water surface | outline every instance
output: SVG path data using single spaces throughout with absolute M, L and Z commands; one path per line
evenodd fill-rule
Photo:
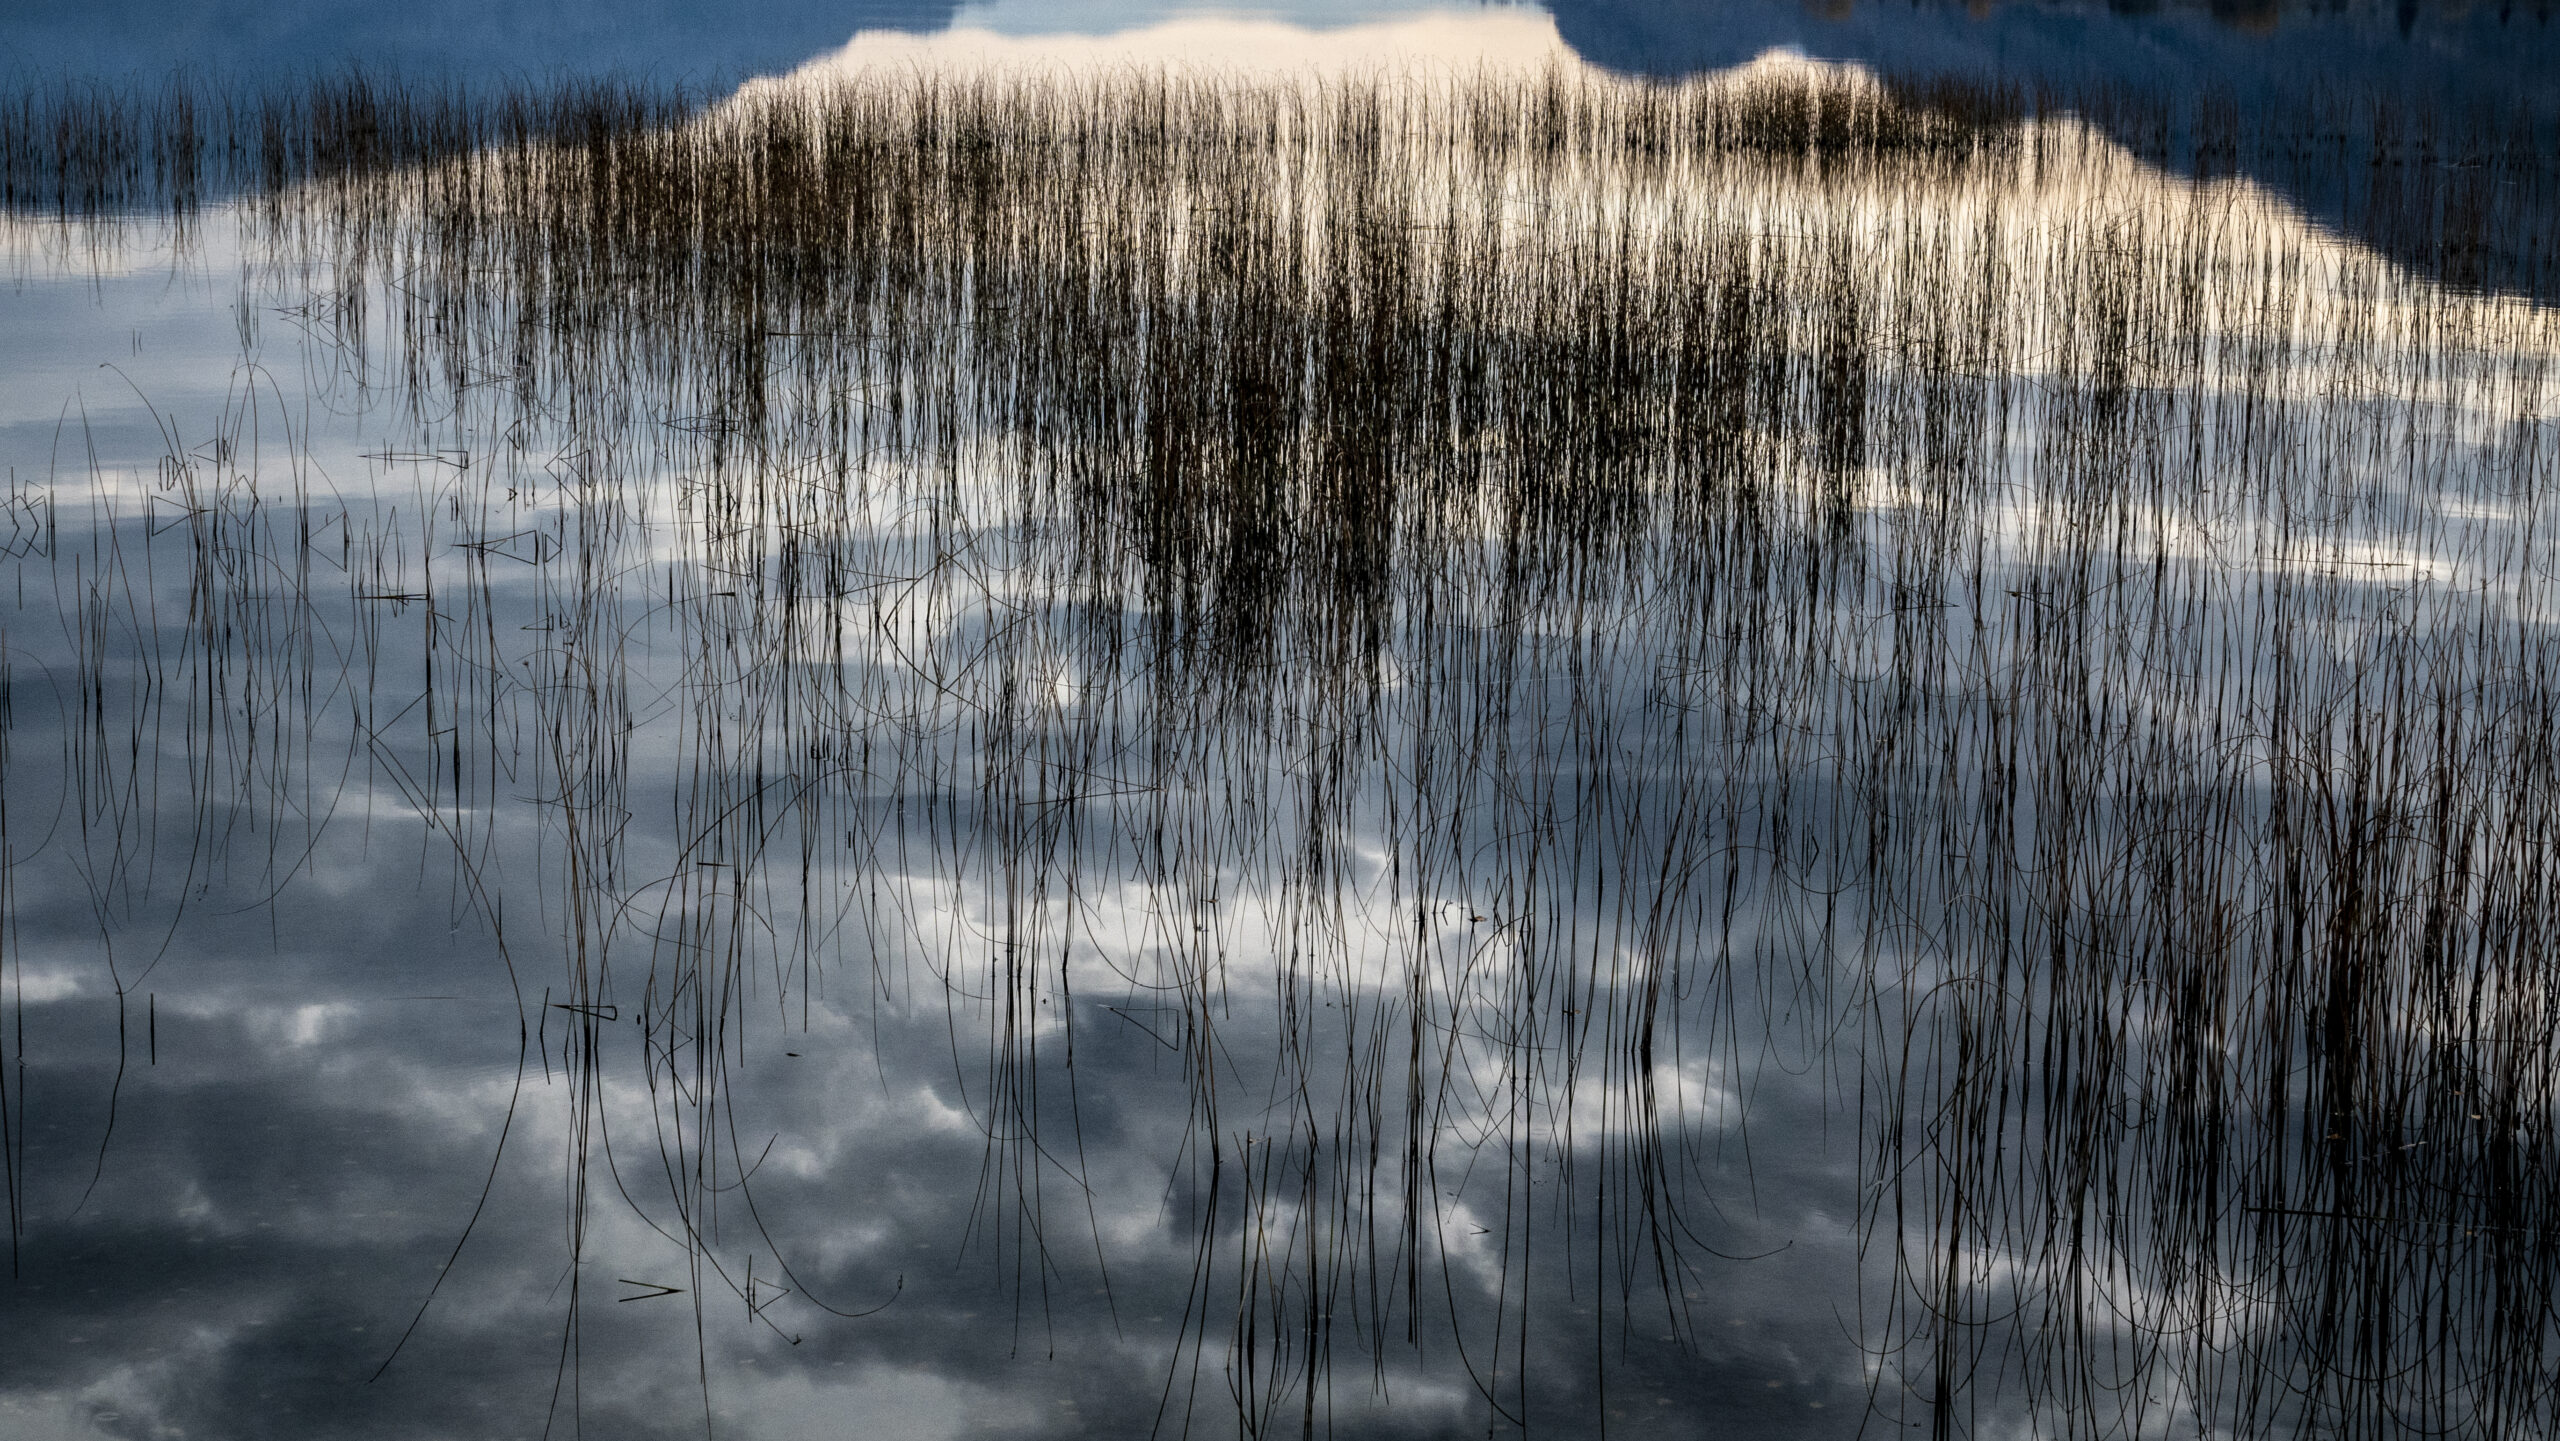
M 1993 84 L 1884 89 L 1871 71 L 1779 56 L 1664 86 L 1584 63 L 1570 14 L 1498 9 L 1322 28 L 1193 18 L 1084 41 L 987 26 L 821 47 L 705 106 L 628 112 L 573 94 L 524 126 L 415 91 L 292 120 L 387 148 L 233 179 L 197 209 L 21 207 L 8 221 L 2 1035 L 13 1252 L 0 1418 L 25 1435 L 1201 1435 L 2530 1434 L 2551 1424 L 2551 603 L 2552 323 L 2531 282 L 2461 274 L 2437 203 L 2423 265 L 2193 141 L 2128 144 L 2104 111 Z M 2547 191 L 2548 152 L 2523 142 L 2428 180 L 2503 216 Z M 2368 138 L 2392 96 L 2318 112 Z

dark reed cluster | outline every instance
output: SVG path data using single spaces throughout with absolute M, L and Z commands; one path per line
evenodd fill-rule
M 510 961 L 543 1070 L 569 1063 L 573 1252 L 603 1209 L 628 1208 L 770 1327 L 871 1323 L 758 1309 L 749 1263 L 844 1314 L 891 1293 L 886 1274 L 800 1275 L 760 1214 L 744 1078 L 826 1009 L 937 1024 L 983 1155 L 971 1250 L 1016 1296 L 1016 1335 L 1078 1324 L 1087 1279 L 1177 1249 L 1190 1278 L 1154 1419 L 1166 1431 L 1310 1432 L 1397 1377 L 1455 1379 L 1494 1427 L 1583 1426 L 1638 1339 L 1688 1344 L 1768 1235 L 1740 1191 L 1831 1112 L 1853 1134 L 1857 1375 L 1877 1416 L 1947 1437 L 2015 1423 L 2052 1435 L 2532 1435 L 2555 1426 L 2554 931 L 2560 924 L 2560 647 L 2550 626 L 2556 327 L 2546 310 L 2414 273 L 2242 184 L 2165 175 L 2075 116 L 2014 97 L 1780 65 L 1678 86 L 1557 73 L 1283 83 L 1147 74 L 869 75 L 759 84 L 694 114 L 603 91 L 451 107 L 350 81 L 211 141 L 194 100 L 81 124 L 73 95 L 14 100 L 1 149 L 10 202 L 68 209 L 190 189 L 219 152 L 261 179 L 230 206 L 258 292 L 311 337 L 314 385 L 411 433 L 358 498 L 253 390 L 148 476 L 53 475 L 8 646 L 48 649 L 69 781 L 67 848 L 109 931 L 213 868 L 281 889 L 352 805 L 429 837 Z M 1117 1243 L 1133 1156 L 1153 1229 Z M 1182 1119 L 1152 1132 L 1125 1118 L 1141 1095 Z

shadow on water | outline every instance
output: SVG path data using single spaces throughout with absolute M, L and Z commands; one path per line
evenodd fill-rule
M 2537 1434 L 2553 1426 L 2555 821 L 2551 313 L 2412 272 L 2249 185 L 2164 175 L 2079 112 L 1996 86 L 1891 87 L 1834 67 L 1781 62 L 1674 85 L 1577 72 L 1284 82 L 1148 74 L 876 74 L 754 86 L 707 110 L 605 85 L 467 98 L 355 79 L 269 100 L 17 98 L 0 149 L 21 265 L 92 278 L 160 245 L 238 268 L 233 378 L 194 410 L 131 401 L 119 435 L 67 408 L 12 482 L 0 825 L 13 1333 L 54 1335 L 17 1391 L 116 1435 L 270 1424 L 321 1435 L 489 1427 L 788 1434 L 860 1413 L 890 1432 L 1328 1433 Z M 64 1292 L 119 1265 L 186 1278 L 192 1324 Z

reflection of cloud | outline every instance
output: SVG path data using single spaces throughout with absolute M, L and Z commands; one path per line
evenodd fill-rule
M 827 1373 L 787 1372 L 726 1406 L 728 1425 L 755 1436 L 790 1441 L 844 1436 L 852 1426 L 865 1436 L 917 1441 L 945 1441 L 950 1438 L 1036 1434 L 1068 1429 L 1075 1421 L 1071 1399 L 1047 1416 L 1029 1398 L 955 1380 L 927 1368 L 874 1363 L 849 1367 L 840 1361 Z
M 29 1394 L 0 1391 L 0 1432 L 23 1441 L 112 1441 L 124 1432 L 125 1414 L 113 1399 L 109 1384 L 103 1382 L 78 1395 L 45 1392 Z
M 105 978 L 85 976 L 66 966 L 39 965 L 31 969 L 22 959 L 9 973 L 10 996 L 11 1002 L 39 1006 L 91 994 L 105 982 Z
M 1300 78 L 1372 74 L 1533 72 L 1574 61 L 1545 12 L 1523 9 L 1442 13 L 1324 30 L 1273 20 L 1181 17 L 1104 35 L 1046 34 L 1028 37 L 964 25 L 933 34 L 864 33 L 838 52 L 812 60 L 786 76 L 750 82 L 739 98 L 758 99 L 782 89 L 870 74 L 927 73 L 944 78 L 1091 74 L 1164 69 L 1207 76 Z

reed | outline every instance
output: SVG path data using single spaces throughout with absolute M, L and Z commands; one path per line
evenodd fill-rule
M 459 98 L 354 76 L 283 103 L 39 93 L 0 107 L 0 198 L 64 226 L 146 201 L 226 217 L 332 374 L 415 433 L 359 499 L 313 485 L 250 394 L 140 486 L 58 473 L 42 503 L 87 519 L 10 558 L 52 648 L 78 871 L 113 937 L 218 865 L 287 887 L 352 796 L 429 842 L 541 1003 L 539 1051 L 569 1064 L 568 1245 L 584 1256 L 597 1206 L 629 1208 L 775 1333 L 851 1321 L 908 1283 L 862 1264 L 819 1276 L 764 1222 L 741 1080 L 826 1008 L 940 1021 L 983 1160 L 969 1253 L 1015 1301 L 1016 1345 L 1053 1346 L 1112 1268 L 1189 1273 L 1152 1418 L 1161 1431 L 1312 1432 L 1415 1367 L 1467 1387 L 1489 1429 L 1584 1428 L 1608 1401 L 1550 1366 L 1698 1331 L 1755 1248 L 1726 1179 L 1783 1074 L 1812 1074 L 1857 1134 L 1858 1336 L 1877 1414 L 1950 1436 L 2022 1411 L 2071 1434 L 2533 1434 L 2553 1424 L 2555 877 L 2552 315 L 2320 231 L 2257 187 L 2166 172 L 2051 98 L 1775 66 L 1677 86 L 1572 75 L 1270 84 L 1167 75 L 881 76 L 749 88 L 717 106 L 599 87 Z M 1099 1086 L 1185 1118 L 1101 1165 L 1085 1142 Z M 1164 1215 L 1154 1245 L 1115 1252 L 1103 1233 L 1134 1154 Z M 2531 140 L 2472 130 L 2502 175 L 2548 171 Z M 2196 155 L 2271 143 L 2221 113 Z M 583 1323 L 572 1283 L 561 1365 L 573 1379 Z

